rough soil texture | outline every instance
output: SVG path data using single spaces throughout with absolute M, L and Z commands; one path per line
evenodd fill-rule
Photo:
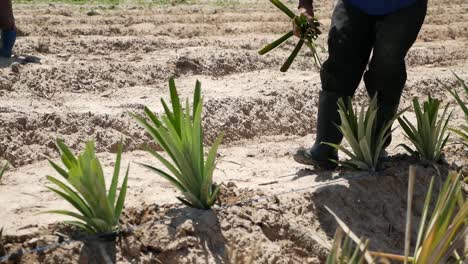
M 159 99 L 168 97 L 167 79 L 174 75 L 182 97 L 191 96 L 196 79 L 201 80 L 205 103 L 203 123 L 206 143 L 211 143 L 221 130 L 226 134 L 219 156 L 220 160 L 214 181 L 226 183 L 225 203 L 312 186 L 319 186 L 301 192 L 210 212 L 200 212 L 177 206 L 176 191 L 164 180 L 131 162 L 128 199 L 123 225 L 134 225 L 167 217 L 164 223 L 149 225 L 147 229 L 126 235 L 127 242 L 116 246 L 119 262 L 154 263 L 211 263 L 253 258 L 255 263 L 320 263 L 324 258 L 337 224 L 323 208 L 329 206 L 361 236 L 372 238 L 372 248 L 401 253 L 402 244 L 408 164 L 417 162 L 405 156 L 395 156 L 378 175 L 345 171 L 317 171 L 293 162 L 291 154 L 297 146 L 309 146 L 313 141 L 320 79 L 309 53 L 302 51 L 288 72 L 280 73 L 279 68 L 296 44 L 292 40 L 266 56 L 256 54 L 259 48 L 289 30 L 289 21 L 275 8 L 262 0 L 222 5 L 220 1 L 189 5 L 161 6 L 121 5 L 112 8 L 105 6 L 43 5 L 36 4 L 16 5 L 15 12 L 20 32 L 15 52 L 28 59 L 0 60 L 0 165 L 7 159 L 14 167 L 5 176 L 0 187 L 0 226 L 4 226 L 8 253 L 20 247 L 27 249 L 65 239 L 77 233 L 54 223 L 64 218 L 36 213 L 52 209 L 66 209 L 68 205 L 47 189 L 45 175 L 54 173 L 45 159 L 58 157 L 53 142 L 59 136 L 75 151 L 82 150 L 86 139 L 95 139 L 106 172 L 111 173 L 118 141 L 125 139 L 124 165 L 133 161 L 158 164 L 153 158 L 142 150 L 145 145 L 155 146 L 127 112 L 141 113 L 144 105 L 161 113 Z M 456 83 L 451 71 L 468 81 L 468 3 L 464 0 L 431 0 L 425 25 L 407 57 L 408 79 L 400 107 L 410 106 L 413 96 L 424 97 L 430 94 L 451 104 L 454 110 L 453 126 L 463 121 L 462 113 L 454 105 L 454 100 L 437 80 L 452 86 Z M 28 263 L 58 263 L 64 259 L 74 263 L 78 260 L 85 261 L 89 255 L 81 243 L 73 243 L 42 255 L 27 255 L 21 261 Z M 450 168 L 460 168 L 468 163 L 468 152 L 452 138 L 444 151 Z M 334 1 L 317 1 L 318 14 L 324 25 L 324 35 L 318 39 L 322 59 L 326 59 L 326 37 Z M 417 181 L 415 211 L 417 218 L 429 177 L 436 173 L 431 168 L 422 168 Z M 406 141 L 401 130 L 397 128 L 390 150 L 393 155 L 404 152 L 397 145 Z M 367 96 L 361 86 L 355 95 L 356 105 L 367 104 Z M 91 9 L 96 11 L 92 17 L 87 14 Z M 438 165 L 447 171 L 448 165 Z M 354 179 L 357 174 L 367 177 Z
M 338 213 L 342 219 L 352 226 L 355 232 L 374 241 L 370 249 L 399 253 L 403 245 L 405 225 L 404 220 L 406 209 L 407 178 L 406 174 L 409 164 L 414 163 L 403 157 L 396 157 L 385 164 L 387 168 L 375 175 L 360 175 L 347 171 L 340 172 L 355 179 L 331 184 L 324 183 L 314 191 L 306 190 L 286 196 L 269 196 L 262 192 L 238 188 L 234 183 L 230 182 L 223 186 L 219 203 L 223 205 L 213 210 L 205 211 L 170 205 L 142 205 L 137 208 L 127 208 L 123 217 L 123 226 L 137 226 L 131 231 L 125 232 L 114 247 L 118 262 L 147 263 L 250 263 L 294 263 L 322 263 L 326 258 L 327 250 L 330 246 L 329 238 L 337 227 L 335 219 L 324 209 L 325 206 Z M 41 245 L 71 239 L 63 234 L 79 237 L 79 233 L 62 225 L 52 224 L 34 233 L 21 236 L 5 236 L 6 249 L 12 253 L 21 248 L 31 249 Z M 75 242 L 65 246 L 36 254 L 32 254 L 12 259 L 12 263 L 34 263 L 38 261 L 46 263 L 75 263 L 89 260 L 89 250 L 83 242 Z M 422 212 L 422 206 L 429 181 L 427 175 L 436 174 L 435 169 L 419 167 L 414 196 L 414 223 L 417 223 Z M 442 165 L 442 173 L 446 172 L 448 168 Z M 241 201 L 252 201 L 247 203 L 236 204 Z M 417 225 L 413 225 L 413 229 L 417 231 Z

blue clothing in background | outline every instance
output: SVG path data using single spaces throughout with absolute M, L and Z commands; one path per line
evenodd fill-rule
M 414 3 L 419 0 L 345 0 L 345 1 L 358 8 L 370 15 L 385 15 L 397 11 Z

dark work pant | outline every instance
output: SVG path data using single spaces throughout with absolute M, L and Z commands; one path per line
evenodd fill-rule
M 328 39 L 329 57 L 324 63 L 321 71 L 322 89 L 345 96 L 353 96 L 363 75 L 367 91 L 372 96 L 377 93 L 379 105 L 387 105 L 391 106 L 398 105 L 406 80 L 405 56 L 416 39 L 425 18 L 427 7 L 427 0 L 419 0 L 414 4 L 398 11 L 384 16 L 371 16 L 351 5 L 339 0 L 334 10 Z M 364 74 L 367 65 L 369 65 L 367 72 Z M 372 52 L 372 57 L 369 61 Z
M 0 30 L 14 30 L 15 28 L 15 22 L 12 9 L 12 4 L 11 0 L 0 0 Z

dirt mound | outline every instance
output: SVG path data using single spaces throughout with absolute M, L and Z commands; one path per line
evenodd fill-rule
M 60 137 L 65 139 L 72 149 L 79 149 L 83 142 L 91 138 L 95 138 L 100 152 L 114 152 L 120 139 L 125 139 L 125 151 L 142 149 L 145 144 L 155 147 L 142 128 L 128 115 L 127 111 L 142 113 L 143 105 L 125 105 L 126 110 L 115 111 L 111 115 L 92 112 L 79 113 L 71 112 L 31 113 L 26 114 L 5 108 L 3 114 L 0 110 L 0 156 L 9 161 L 16 166 L 24 165 L 48 157 L 56 157 L 54 146 L 55 138 Z M 212 142 L 221 130 L 225 132 L 224 143 L 229 143 L 240 139 L 253 138 L 259 135 L 304 135 L 313 130 L 314 106 L 316 102 L 314 90 L 300 91 L 290 89 L 287 97 L 275 92 L 254 99 L 248 98 L 228 98 L 208 100 L 205 104 L 204 116 L 205 142 Z
M 259 58 L 256 51 L 247 51 L 239 52 L 239 50 L 231 50 L 227 49 L 211 52 L 208 54 L 197 49 L 193 49 L 191 50 L 187 50 L 178 56 L 175 66 L 176 66 L 176 76 L 189 73 L 198 75 L 201 74 L 217 77 L 235 73 L 249 71 L 265 69 L 273 65 L 277 65 L 279 62 L 264 57 Z
M 325 248 L 315 241 L 317 234 L 309 234 L 307 230 L 314 230 L 318 228 L 317 222 L 309 222 L 307 226 L 300 226 L 294 220 L 290 221 L 292 208 L 297 214 L 303 210 L 293 207 L 302 206 L 304 199 L 282 200 L 275 198 L 256 205 L 234 206 L 213 211 L 206 211 L 170 206 L 159 207 L 154 205 L 144 207 L 127 209 L 123 218 L 126 224 L 138 225 L 144 223 L 142 227 L 123 235 L 116 247 L 118 261 L 126 263 L 231 263 L 234 259 L 238 260 L 252 258 L 258 263 L 285 263 L 306 261 L 310 263 L 317 263 L 325 258 L 326 252 Z M 12 263 L 75 263 L 85 260 L 97 263 L 89 258 L 89 249 L 85 246 L 85 242 L 74 242 L 62 247 L 20 257 L 12 257 Z M 56 233 L 75 234 L 77 232 L 61 230 L 57 225 L 51 225 L 40 233 L 19 237 L 8 236 L 4 238 L 5 247 L 9 253 L 14 252 L 22 248 L 30 249 L 43 244 L 50 244 L 56 242 L 61 242 L 65 239 Z M 224 198 L 247 199 L 253 192 L 239 190 L 233 185 L 229 185 L 228 195 L 223 194 Z M 320 241 L 326 239 L 319 236 Z M 239 195 L 234 198 L 233 193 Z M 238 261 L 233 263 L 243 263 Z
M 337 223 L 324 208 L 329 207 L 359 235 L 371 239 L 371 249 L 397 253 L 401 253 L 404 239 L 408 166 L 416 161 L 403 157 L 395 157 L 384 164 L 388 168 L 375 175 L 342 171 L 341 175 L 350 179 L 342 183 L 325 184 L 314 192 L 309 191 L 292 193 L 286 195 L 270 196 L 251 190 L 239 189 L 232 182 L 223 186 L 220 199 L 224 204 L 215 210 L 205 211 L 170 205 L 143 205 L 137 208 L 126 208 L 122 221 L 124 226 L 139 226 L 123 233 L 115 247 L 118 262 L 128 263 L 159 263 L 240 263 L 244 260 L 252 259 L 254 263 L 320 263 L 324 261 Z M 8 236 L 4 238 L 5 247 L 10 254 L 21 248 L 30 249 L 46 244 L 61 242 L 77 236 L 77 232 L 62 225 L 53 224 L 35 234 L 24 236 Z M 73 242 L 62 247 L 16 258 L 12 263 L 74 263 L 85 260 L 90 260 L 89 250 L 83 242 Z M 419 167 L 416 181 L 414 197 L 414 219 L 412 229 L 416 233 L 430 177 L 438 173 L 433 167 Z M 449 167 L 438 164 L 441 173 L 445 173 Z M 436 191 L 440 185 L 440 181 L 436 181 Z
M 131 135 L 136 140 L 146 137 L 136 123 L 129 123 L 130 119 L 123 119 L 119 117 L 89 113 L 83 114 L 75 113 L 19 114 L 12 115 L 0 115 L 1 122 L 0 131 L 0 155 L 11 162 L 15 166 L 28 164 L 34 161 L 56 156 L 55 145 L 55 137 L 66 137 L 66 142 L 76 149 L 81 149 L 81 143 L 93 136 L 100 145 L 100 151 L 104 151 L 115 152 L 119 140 L 125 135 Z M 128 139 L 129 142 L 133 140 Z
M 55 156 L 54 139 L 61 136 L 74 152 L 80 151 L 86 139 L 95 139 L 106 171 L 113 169 L 116 145 L 122 138 L 126 140 L 124 162 L 139 161 L 153 163 L 155 159 L 138 150 L 150 142 L 144 132 L 126 112 L 141 113 L 144 104 L 161 113 L 159 99 L 167 96 L 167 79 L 175 74 L 181 97 L 191 95 L 195 79 L 201 80 L 205 102 L 204 116 L 205 142 L 210 143 L 221 130 L 225 132 L 224 144 L 220 150 L 220 164 L 214 178 L 218 182 L 234 181 L 241 189 L 227 183 L 215 211 L 198 211 L 174 205 L 176 191 L 166 182 L 140 167 L 132 165 L 127 206 L 122 224 L 126 226 L 145 224 L 144 228 L 125 233 L 114 249 L 121 263 L 210 263 L 214 262 L 239 263 L 252 259 L 254 263 L 319 263 L 324 260 L 336 223 L 324 208 L 324 204 L 332 209 L 360 235 L 372 239 L 371 248 L 401 253 L 406 202 L 407 166 L 415 160 L 397 156 L 386 164 L 384 170 L 375 176 L 364 173 L 316 171 L 293 162 L 291 154 L 296 145 L 310 146 L 313 136 L 320 80 L 308 51 L 301 51 L 288 73 L 280 73 L 279 68 L 295 46 L 296 40 L 291 40 L 265 56 L 258 55 L 256 50 L 290 30 L 288 19 L 275 7 L 259 0 L 209 1 L 187 5 L 110 5 L 15 4 L 15 15 L 20 32 L 15 48 L 15 54 L 40 58 L 33 63 L 11 65 L 11 61 L 0 61 L 0 165 L 7 159 L 15 166 L 6 174 L 0 187 L 1 226 L 5 226 L 7 251 L 11 253 L 20 248 L 30 249 L 81 237 L 76 230 L 57 224 L 37 229 L 47 223 L 63 219 L 35 214 L 50 209 L 67 208 L 63 201 L 45 188 L 45 175 L 55 172 L 42 159 Z M 428 7 L 428 14 L 420 35 L 407 56 L 408 80 L 401 103 L 401 108 L 409 106 L 414 95 L 423 98 L 430 94 L 454 106 L 454 100 L 436 79 L 453 86 L 455 79 L 450 70 L 467 80 L 468 6 L 465 0 L 434 0 Z M 69 263 L 86 262 L 94 256 L 87 243 L 77 242 L 37 254 L 25 255 L 21 261 L 25 263 Z M 447 160 L 455 169 L 465 165 L 464 172 L 468 177 L 468 151 L 452 137 L 445 150 Z M 326 37 L 335 0 L 316 2 L 317 14 L 324 25 L 324 34 L 318 40 L 320 56 L 326 58 Z M 415 220 L 417 221 L 429 176 L 436 173 L 432 168 L 422 168 L 416 182 Z M 395 146 L 406 141 L 401 129 L 396 129 L 390 151 L 392 155 L 403 151 Z M 315 185 L 321 188 L 266 198 L 267 195 Z M 362 86 L 356 93 L 355 100 L 358 105 L 366 104 L 368 97 Z M 451 126 L 457 125 L 464 117 L 459 109 L 454 112 Z M 255 202 L 235 204 L 250 198 L 258 198 Z M 329 181 L 332 176 L 344 177 L 342 181 Z M 149 205 L 156 200 L 160 205 Z
M 104 91 L 126 87 L 132 87 L 136 85 L 154 84 L 156 80 L 169 78 L 171 75 L 170 71 L 148 61 L 136 63 L 128 62 L 101 63 L 93 59 L 91 61 L 69 60 L 69 56 L 65 55 L 54 67 L 39 65 L 21 67 L 16 74 L 9 73 L 3 76 L 4 82 L 0 90 L 6 90 L 10 92 L 21 93 L 28 93 L 45 99 L 54 100 L 54 95 L 66 92 L 75 93 L 99 93 Z M 140 73 L 138 70 L 144 70 Z

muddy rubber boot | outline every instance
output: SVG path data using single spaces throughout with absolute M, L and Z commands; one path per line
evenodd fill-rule
M 370 77 L 369 72 L 366 72 L 364 75 L 365 88 L 370 98 L 377 96 L 377 101 L 378 100 L 377 104 L 378 108 L 376 120 L 376 131 L 378 131 L 388 122 L 393 118 L 396 114 L 398 110 L 398 102 L 396 105 L 392 104 L 384 104 L 383 99 L 378 97 L 375 87 L 372 83 Z M 385 150 L 390 144 L 392 140 L 391 127 L 387 132 L 390 134 L 383 146 L 381 151 L 379 155 L 380 158 L 387 158 L 389 153 Z
M 383 105 L 379 105 L 378 107 L 376 125 L 376 131 L 380 131 L 396 114 L 398 109 L 398 105 L 389 105 L 391 106 Z M 385 149 L 389 146 L 392 140 L 391 129 L 392 131 L 391 127 L 385 132 L 390 134 L 386 141 L 385 142 L 383 147 L 379 156 L 382 158 L 387 158 L 388 154 Z
M 13 46 L 14 46 L 16 39 L 16 30 L 2 30 L 1 33 L 0 53 L 0 57 L 10 58 L 12 55 Z
M 341 123 L 339 115 L 337 102 L 340 97 L 347 98 L 336 93 L 325 91 L 321 91 L 319 97 L 319 104 L 317 122 L 316 140 L 314 144 L 311 148 L 299 148 L 293 157 L 296 162 L 307 165 L 312 165 L 321 169 L 331 170 L 336 168 L 338 165 L 330 160 L 338 160 L 338 154 L 336 149 L 321 142 L 328 142 L 336 144 L 340 144 L 342 140 L 343 136 L 336 126 L 335 124 L 339 125 Z

